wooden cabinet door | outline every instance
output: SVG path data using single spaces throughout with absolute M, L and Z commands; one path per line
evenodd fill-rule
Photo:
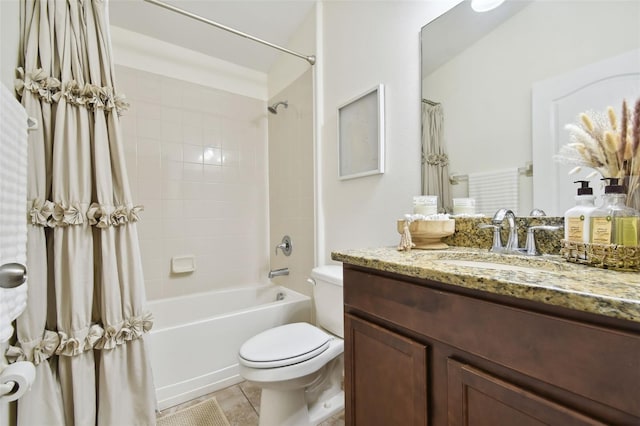
M 427 426 L 427 353 L 426 346 L 359 318 L 345 314 L 345 366 L 346 424 L 354 426 Z
M 509 426 L 560 425 L 564 426 L 579 425 L 603 425 L 605 424 L 528 391 L 466 364 L 461 363 L 449 358 L 447 362 L 448 384 L 448 425 L 453 426 L 502 426 Z

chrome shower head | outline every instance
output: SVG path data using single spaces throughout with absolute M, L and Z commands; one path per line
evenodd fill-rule
M 288 101 L 282 101 L 276 103 L 271 106 L 268 106 L 268 111 L 273 114 L 277 114 L 277 110 L 278 106 L 283 105 L 284 105 L 285 108 L 288 108 Z

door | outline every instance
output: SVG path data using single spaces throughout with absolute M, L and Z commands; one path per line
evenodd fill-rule
M 612 106 L 620 120 L 622 100 L 627 99 L 630 109 L 640 94 L 640 50 L 634 50 L 625 54 L 610 58 L 550 79 L 536 83 L 532 89 L 532 134 L 534 174 L 533 179 L 533 206 L 544 209 L 549 216 L 562 216 L 567 209 L 573 206 L 577 188 L 572 182 L 576 180 L 583 180 L 593 170 L 585 169 L 578 174 L 568 176 L 568 172 L 575 166 L 556 162 L 553 157 L 559 152 L 561 146 L 571 142 L 568 131 L 563 128 L 567 124 L 575 124 L 579 114 L 590 110 L 606 113 L 607 106 Z M 597 178 L 593 178 L 592 186 L 596 196 L 602 193 Z
M 566 407 L 532 393 L 514 384 L 509 383 L 471 366 L 449 358 L 447 363 L 448 383 L 448 425 L 453 426 L 469 425 L 478 426 L 527 426 L 560 425 L 566 426 L 577 425 L 605 425 Z
M 427 346 L 352 315 L 345 314 L 345 382 L 346 408 L 345 417 L 347 425 L 378 426 L 423 426 L 427 424 L 428 415 L 427 408 Z

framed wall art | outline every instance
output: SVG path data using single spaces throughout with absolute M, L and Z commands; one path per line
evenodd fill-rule
M 342 180 L 384 173 L 384 87 L 382 83 L 338 107 L 338 134 L 339 156 L 339 176 Z

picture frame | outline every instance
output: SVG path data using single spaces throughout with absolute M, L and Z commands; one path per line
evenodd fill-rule
M 385 139 L 384 112 L 384 85 L 381 84 L 344 103 L 338 107 L 338 134 L 339 176 L 340 180 L 344 180 L 384 173 L 384 145 Z

